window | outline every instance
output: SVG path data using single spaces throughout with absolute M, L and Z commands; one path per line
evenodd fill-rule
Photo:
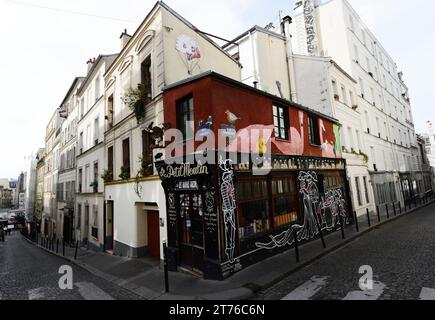
M 98 240 L 98 207 L 97 205 L 93 205 L 92 214 L 92 228 L 91 233 L 92 237 Z
M 84 178 L 84 184 L 85 188 L 84 189 L 86 193 L 87 190 L 89 185 L 90 185 L 89 181 L 90 175 L 89 177 L 90 165 L 86 165 L 85 169 Z
M 93 185 L 93 190 L 94 192 L 98 192 L 98 188 L 99 172 L 99 167 L 98 162 L 95 162 L 94 165 L 94 170 Z
M 113 95 L 110 95 L 108 99 L 108 116 L 107 114 L 108 120 L 108 127 L 109 129 L 113 128 L 114 118 L 114 104 Z
M 372 101 L 374 106 L 376 105 L 376 101 L 375 98 L 376 100 L 375 95 L 375 93 L 373 88 L 370 88 L 370 90 Z
M 363 81 L 360 77 L 359 80 L 359 81 L 361 93 L 361 97 L 364 98 L 365 94 L 364 85 Z
M 335 80 L 332 80 L 332 84 L 333 92 L 334 96 L 338 96 L 338 93 L 337 84 Z
M 360 206 L 364 205 L 362 203 L 361 191 L 360 186 L 360 179 L 359 177 L 355 177 L 355 182 L 357 194 L 358 205 Z
M 95 103 L 100 97 L 100 74 L 98 74 L 96 78 L 95 85 Z
M 80 132 L 79 137 L 79 153 L 82 154 L 83 152 L 83 151 L 84 145 L 83 147 L 84 141 L 83 136 L 83 132 Z
M 126 170 L 128 178 L 130 178 L 130 173 L 131 175 L 130 168 L 130 147 L 129 140 L 128 138 L 124 140 L 123 140 L 122 144 L 123 158 L 123 166 L 124 170 Z
M 153 161 L 153 153 L 152 149 L 153 141 L 152 137 L 150 133 L 144 130 L 143 132 L 142 130 L 142 157 L 144 161 L 148 163 L 152 163 Z
M 360 135 L 360 131 L 358 130 L 356 130 L 356 141 L 357 145 L 356 145 L 358 153 L 359 152 L 361 152 L 362 148 L 361 138 Z
M 354 28 L 354 20 L 352 16 L 350 14 L 349 19 L 350 28 L 353 32 L 355 31 Z
M 368 190 L 367 177 L 365 176 L 364 175 L 363 179 L 365 194 L 366 199 L 366 203 L 369 204 L 370 202 L 369 194 Z
M 370 75 L 371 73 L 371 77 L 373 75 L 371 71 L 371 67 L 369 58 L 367 56 L 366 61 L 367 71 Z
M 82 183 L 83 175 L 82 168 L 80 168 L 78 172 L 78 192 L 81 193 L 82 193 Z
M 151 56 L 149 56 L 142 62 L 141 67 L 141 86 L 143 91 L 144 89 L 145 97 L 145 104 L 148 104 L 152 99 L 152 83 L 151 62 Z
M 367 129 L 367 133 L 370 133 L 370 124 L 368 111 L 366 109 L 365 113 L 365 117 Z
M 99 142 L 99 118 L 96 118 L 94 121 L 94 145 L 97 145 Z
M 113 172 L 114 174 L 113 167 L 113 147 L 109 147 L 108 150 L 108 171 L 110 176 L 111 174 L 111 180 L 113 180 Z
M 298 194 L 296 188 L 296 177 L 292 175 L 293 176 L 274 178 L 272 181 L 272 190 L 274 205 L 274 228 L 278 228 L 283 226 L 287 226 L 294 223 L 298 220 L 297 209 Z
M 289 136 L 288 114 L 288 109 L 283 107 L 277 106 L 273 106 L 273 113 L 274 123 L 275 137 L 279 139 L 288 140 Z
M 359 53 L 357 45 L 355 43 L 354 48 L 355 61 L 358 63 L 359 63 Z
M 355 102 L 354 95 L 352 91 L 349 91 L 350 103 L 352 107 L 356 105 Z
M 80 230 L 81 228 L 81 221 L 82 209 L 82 205 L 83 204 L 79 203 L 77 205 L 77 214 L 76 229 Z
M 342 100 L 344 104 L 348 105 L 347 95 L 346 90 L 344 86 L 341 86 L 342 98 Z
M 309 140 L 310 144 L 311 144 L 319 146 L 320 144 L 319 124 L 317 118 L 312 116 L 310 116 L 308 117 L 309 127 Z
M 176 105 L 177 127 L 182 133 L 184 140 L 192 139 L 194 136 L 194 114 L 193 97 L 191 94 L 177 101 Z
M 347 142 L 348 140 L 348 145 L 346 145 L 352 149 L 354 148 L 354 142 L 352 128 L 350 127 L 347 128 L 348 133 L 348 137 Z
M 238 207 L 239 213 L 238 215 L 239 219 L 239 237 L 242 241 L 247 238 L 254 236 L 259 233 L 265 232 L 270 229 L 269 218 L 269 206 L 268 195 L 267 180 L 247 179 L 245 180 L 239 180 L 237 184 L 238 195 L 238 199 L 240 203 Z

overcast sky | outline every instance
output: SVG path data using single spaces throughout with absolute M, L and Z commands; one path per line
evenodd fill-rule
M 132 34 L 156 1 L 148 0 L 0 0 L 0 37 L 1 41 L 0 62 L 0 177 L 16 177 L 24 168 L 24 157 L 44 146 L 45 129 L 51 115 L 60 104 L 74 77 L 86 74 L 86 60 L 101 53 L 106 54 L 119 52 L 119 36 L 125 27 Z M 433 78 L 435 67 L 433 55 L 435 51 L 435 19 L 431 16 L 435 9 L 435 1 L 421 0 L 406 1 L 398 0 L 350 0 L 351 3 L 404 73 L 405 80 L 410 89 L 415 123 L 418 132 L 424 130 L 427 119 L 435 122 L 435 105 L 430 94 L 435 90 Z M 264 26 L 271 22 L 277 23 L 280 9 L 284 15 L 293 13 L 293 0 L 167 0 L 166 3 L 202 30 L 228 38 L 233 38 L 255 24 Z M 86 15 L 71 14 L 64 11 L 82 12 Z M 113 17 L 115 19 L 103 19 L 95 16 Z M 47 8 L 56 8 L 61 10 L 52 10 Z

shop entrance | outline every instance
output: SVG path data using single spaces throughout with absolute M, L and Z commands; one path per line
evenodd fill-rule
M 180 208 L 178 218 L 178 236 L 180 260 L 180 265 L 192 271 L 202 273 L 203 269 L 204 245 L 203 218 L 203 214 L 202 195 L 197 192 L 186 192 L 179 194 L 179 198 Z

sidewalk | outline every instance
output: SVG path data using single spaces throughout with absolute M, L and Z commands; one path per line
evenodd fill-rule
M 64 258 L 82 267 L 90 272 L 137 294 L 145 299 L 160 300 L 245 300 L 253 297 L 255 292 L 268 287 L 280 281 L 294 272 L 308 265 L 329 253 L 348 244 L 359 237 L 385 224 L 400 218 L 425 206 L 432 205 L 433 200 L 417 209 L 412 209 L 400 215 L 398 209 L 396 217 L 391 210 L 389 220 L 384 212 L 381 215 L 381 223 L 378 222 L 378 216 L 374 213 L 370 213 L 371 226 L 369 228 L 366 215 L 359 217 L 359 230 L 357 234 L 355 226 L 348 226 L 344 229 L 345 233 L 344 241 L 340 230 L 325 236 L 327 249 L 323 249 L 320 238 L 299 246 L 300 258 L 300 263 L 296 263 L 295 252 L 294 248 L 244 269 L 224 281 L 210 281 L 201 279 L 191 275 L 179 272 L 175 273 L 169 272 L 169 281 L 170 293 L 164 293 L 164 273 L 159 261 L 147 259 L 131 259 L 78 249 L 78 260 L 74 260 L 75 248 L 66 247 Z M 59 256 L 62 256 L 62 248 L 59 248 Z M 56 245 L 52 253 L 56 255 Z

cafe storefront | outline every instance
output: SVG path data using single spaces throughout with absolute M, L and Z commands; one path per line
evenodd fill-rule
M 203 164 L 199 161 L 194 163 L 167 164 L 162 162 L 156 164 L 166 194 L 167 208 L 168 247 L 167 252 L 170 270 L 176 271 L 180 268 L 211 280 L 221 280 L 250 265 L 291 248 L 294 243 L 294 233 L 299 241 L 309 241 L 317 238 L 320 232 L 330 232 L 340 228 L 340 223 L 353 223 L 352 218 L 345 169 L 345 160 L 296 156 L 273 155 L 261 166 L 268 171 L 266 175 L 253 175 L 253 163 L 241 163 L 221 156 L 217 164 Z

